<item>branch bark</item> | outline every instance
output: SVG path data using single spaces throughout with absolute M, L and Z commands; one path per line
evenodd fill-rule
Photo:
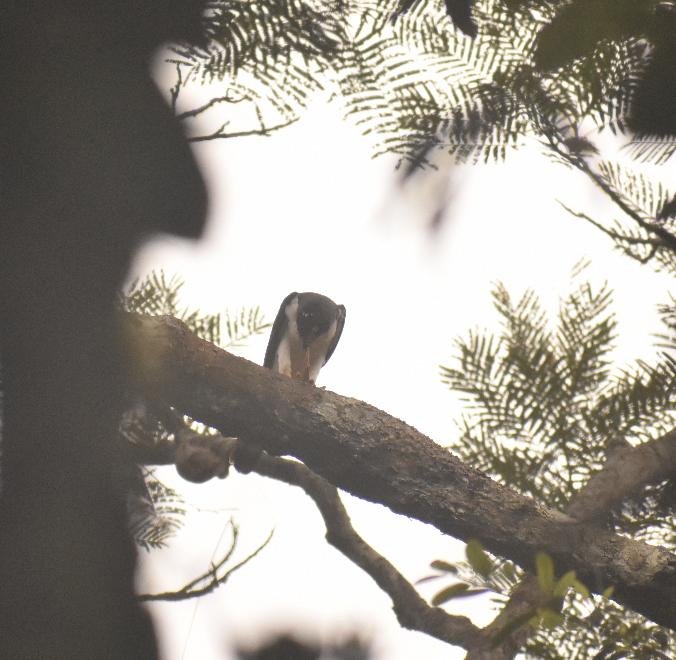
M 676 556 L 663 549 L 615 535 L 590 522 L 582 523 L 490 480 L 408 425 L 367 404 L 287 378 L 232 355 L 195 336 L 183 323 L 171 317 L 126 316 L 126 339 L 136 367 L 136 385 L 149 397 L 158 397 L 181 412 L 219 430 L 221 434 L 255 444 L 273 455 L 293 455 L 334 485 L 368 501 L 381 503 L 395 512 L 432 524 L 444 533 L 466 541 L 477 537 L 490 552 L 510 559 L 529 571 L 533 569 L 536 552 L 543 550 L 551 556 L 559 573 L 573 569 L 590 590 L 601 593 L 611 585 L 615 587 L 615 599 L 659 624 L 676 630 Z
M 313 500 L 321 513 L 327 529 L 326 537 L 327 541 L 373 578 L 380 588 L 392 598 L 394 611 L 402 627 L 423 632 L 448 643 L 471 650 L 482 633 L 467 617 L 450 615 L 440 608 L 430 606 L 386 558 L 379 554 L 358 535 L 352 526 L 349 516 L 339 496 L 337 489 L 302 463 L 268 455 L 264 453 L 254 468 L 255 472 L 302 488 Z
M 632 493 L 645 484 L 658 483 L 673 474 L 676 468 L 676 430 L 672 430 L 661 437 L 634 447 L 621 437 L 616 438 L 608 448 L 607 459 L 601 471 L 594 475 L 577 494 L 566 509 L 565 514 L 579 522 L 598 521 L 615 504 L 629 497 Z M 497 618 L 483 632 L 484 636 L 492 630 L 489 640 L 512 620 L 534 614 L 538 606 L 545 605 L 541 602 L 543 595 L 534 576 L 528 572 L 519 587 L 507 602 Z M 503 644 L 494 648 L 490 646 L 469 652 L 465 660 L 501 660 L 507 647 Z M 524 626 L 511 635 L 510 642 L 518 651 L 534 631 L 528 626 Z
M 402 627 L 425 633 L 447 643 L 462 647 L 468 651 L 467 660 L 513 660 L 532 630 L 530 627 L 521 627 L 498 644 L 493 643 L 494 637 L 514 618 L 535 614 L 535 602 L 543 599 L 536 580 L 531 579 L 529 590 L 522 585 L 502 610 L 494 622 L 484 629 L 477 627 L 467 617 L 451 615 L 438 607 L 430 606 L 386 558 L 379 554 L 356 533 L 337 489 L 301 462 L 272 456 L 260 450 L 254 453 L 255 459 L 249 471 L 299 487 L 314 501 L 326 525 L 326 540 L 371 577 L 392 600 L 394 613 Z M 181 419 L 172 425 L 176 440 L 144 448 L 130 459 L 147 464 L 175 464 L 177 471 L 187 480 L 200 483 L 214 477 L 222 478 L 227 475 L 231 461 L 235 461 L 237 440 L 216 435 L 200 435 L 189 429 Z M 205 588 L 195 589 L 196 583 L 208 581 L 209 591 L 224 582 L 232 571 L 240 568 L 240 564 L 220 578 L 216 578 L 217 570 L 229 559 L 229 554 L 209 572 L 178 591 L 154 595 L 140 595 L 138 600 L 182 600 L 206 593 Z M 196 461 L 200 468 L 195 470 Z
M 601 471 L 592 477 L 573 499 L 566 510 L 566 514 L 581 522 L 593 520 L 604 514 L 615 504 L 625 499 L 643 485 L 661 482 L 676 473 L 676 429 L 673 429 L 662 436 L 634 447 L 622 439 L 618 439 Z

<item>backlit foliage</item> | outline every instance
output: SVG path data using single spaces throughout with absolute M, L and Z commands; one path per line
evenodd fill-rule
M 602 32 L 594 44 L 585 46 L 581 57 L 566 58 L 553 69 L 541 34 L 563 3 L 484 0 L 475 3 L 473 10 L 479 33 L 474 40 L 455 28 L 440 0 L 406 3 L 411 9 L 400 15 L 398 2 L 369 0 L 271 0 L 252 2 L 221 0 L 210 3 L 207 22 L 208 48 L 176 47 L 172 60 L 181 70 L 181 83 L 220 81 L 230 88 L 232 101 L 246 97 L 260 108 L 267 103 L 284 118 L 296 117 L 316 90 L 328 88 L 335 92 L 345 109 L 364 130 L 379 135 L 378 148 L 408 157 L 432 146 L 449 148 L 461 157 L 500 158 L 527 133 L 545 140 L 581 139 L 582 124 L 589 119 L 597 126 L 623 130 L 631 92 L 646 55 L 646 44 L 635 31 L 621 29 L 612 42 Z M 656 3 L 644 3 L 643 12 L 650 12 Z
M 258 308 L 244 309 L 230 313 L 227 309 L 224 317 L 220 314 L 202 314 L 198 311 L 192 311 L 182 304 L 179 295 L 184 282 L 176 275 L 167 281 L 164 272 L 152 273 L 143 280 L 134 283 L 120 299 L 121 307 L 129 312 L 153 315 L 171 315 L 183 320 L 195 334 L 212 343 L 231 350 L 243 346 L 247 339 L 263 332 L 270 327 Z M 184 503 L 180 495 L 157 480 L 152 472 L 147 472 L 145 480 L 147 492 L 139 496 L 128 498 L 132 531 L 138 543 L 144 548 L 161 547 L 182 525 L 182 518 L 185 514 Z M 133 401 L 121 420 L 120 433 L 125 442 L 137 445 L 156 445 L 174 440 L 175 429 L 187 424 L 201 433 L 208 435 L 211 431 L 170 409 L 158 409 L 144 401 Z M 223 330 L 228 340 L 221 339 Z
M 576 269 L 573 292 L 560 301 L 556 322 L 552 322 L 531 290 L 515 302 L 500 283 L 493 292 L 494 304 L 501 317 L 503 329 L 497 336 L 475 331 L 455 341 L 455 367 L 442 367 L 442 380 L 465 401 L 467 411 L 459 425 L 460 437 L 451 449 L 463 459 L 495 479 L 563 512 L 572 497 L 603 465 L 608 449 L 619 436 L 634 444 L 656 437 L 675 426 L 676 371 L 669 355 L 664 353 L 654 367 L 640 361 L 631 366 L 614 366 L 611 356 L 617 325 L 610 308 L 612 295 L 606 286 L 595 289 L 590 284 L 578 282 L 580 269 Z M 558 624 L 537 631 L 522 650 L 528 658 L 549 659 L 616 657 L 643 659 L 659 657 L 676 643 L 674 634 L 625 609 L 607 598 L 584 599 L 577 591 L 569 591 Z M 672 548 L 676 547 L 676 493 L 672 482 L 647 487 L 609 513 L 606 523 L 620 534 Z M 509 562 L 492 557 L 492 570 L 478 572 L 472 562 L 455 564 L 452 571 L 440 565 L 436 569 L 464 582 L 473 589 L 489 589 L 499 607 L 508 599 L 524 573 Z M 669 330 L 673 331 L 673 309 L 666 307 L 663 313 Z M 662 337 L 668 350 L 675 344 L 672 331 Z
M 451 154 L 461 161 L 503 161 L 511 149 L 534 144 L 553 160 L 582 172 L 618 207 L 619 219 L 597 222 L 574 208 L 569 210 L 603 230 L 626 255 L 660 269 L 675 269 L 676 199 L 670 199 L 665 186 L 648 182 L 614 162 L 600 158 L 595 139 L 604 129 L 623 136 L 630 148 L 623 153 L 644 161 L 663 162 L 676 150 L 676 120 L 672 128 L 662 115 L 676 106 L 670 89 L 676 90 L 676 6 L 655 0 L 577 0 L 558 2 L 547 0 L 477 0 L 472 9 L 478 32 L 474 40 L 455 27 L 442 0 L 260 0 L 253 2 L 218 0 L 209 5 L 206 48 L 177 46 L 168 60 L 179 75 L 171 94 L 175 105 L 184 86 L 216 83 L 217 94 L 208 104 L 177 113 L 188 124 L 197 117 L 218 128 L 205 134 L 193 127 L 191 139 L 198 140 L 269 134 L 296 121 L 318 91 L 328 92 L 350 120 L 373 139 L 376 154 L 392 153 L 400 155 L 404 176 L 434 163 L 439 153 Z M 637 199 L 639 189 L 648 191 Z

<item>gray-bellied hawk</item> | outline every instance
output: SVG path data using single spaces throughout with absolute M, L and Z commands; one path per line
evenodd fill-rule
M 293 292 L 284 299 L 274 322 L 266 352 L 264 366 L 280 373 L 314 383 L 320 370 L 332 355 L 340 338 L 344 326 L 346 311 L 344 305 L 338 305 L 325 295 L 309 292 L 299 293 Z

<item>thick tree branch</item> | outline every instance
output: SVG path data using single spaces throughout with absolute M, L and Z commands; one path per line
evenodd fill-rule
M 625 441 L 616 442 L 602 470 L 591 478 L 587 484 L 580 490 L 567 509 L 566 514 L 579 521 L 593 520 L 606 512 L 615 504 L 625 499 L 636 490 L 644 485 L 658 483 L 676 474 L 676 429 L 673 429 L 662 436 L 634 447 Z
M 659 624 L 676 630 L 676 557 L 666 550 L 615 535 L 591 523 L 576 523 L 573 519 L 500 485 L 465 464 L 415 429 L 367 404 L 287 378 L 232 355 L 195 336 L 183 323 L 171 317 L 148 317 L 127 315 L 125 322 L 127 342 L 136 367 L 138 387 L 193 418 L 248 443 L 256 443 L 271 454 L 295 456 L 334 485 L 364 499 L 381 503 L 397 512 L 436 526 L 441 531 L 463 540 L 480 539 L 488 550 L 532 570 L 536 553 L 542 549 L 552 557 L 558 572 L 573 570 L 590 589 L 598 593 L 612 585 L 617 600 Z
M 378 585 L 393 600 L 393 609 L 400 624 L 405 628 L 426 633 L 440 640 L 468 649 L 475 645 L 481 631 L 467 617 L 450 615 L 440 608 L 430 606 L 386 558 L 379 554 L 358 535 L 354 529 L 336 488 L 301 463 L 263 454 L 254 468 L 255 472 L 302 488 L 315 502 L 324 520 L 327 530 L 326 537 L 327 541 L 373 578 Z

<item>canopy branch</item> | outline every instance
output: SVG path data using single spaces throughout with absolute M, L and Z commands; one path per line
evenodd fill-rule
M 663 549 L 619 536 L 590 522 L 582 523 L 498 484 L 467 465 L 427 437 L 401 421 L 365 403 L 281 376 L 229 353 L 195 336 L 183 323 L 173 317 L 125 316 L 125 335 L 136 370 L 136 386 L 151 397 L 159 397 L 184 414 L 218 430 L 222 434 L 258 445 L 272 455 L 292 455 L 336 486 L 360 498 L 385 505 L 393 511 L 433 525 L 443 532 L 463 540 L 479 539 L 489 551 L 512 560 L 527 570 L 533 570 L 536 552 L 545 550 L 553 559 L 558 573 L 574 569 L 581 580 L 597 594 L 614 585 L 615 599 L 660 624 L 676 630 L 676 556 Z
M 603 515 L 615 504 L 627 498 L 635 491 L 642 486 L 661 482 L 676 473 L 676 428 L 660 437 L 634 446 L 620 438 L 616 440 L 601 471 L 594 475 L 572 500 L 566 511 L 567 515 L 581 521 L 588 521 Z
M 253 470 L 258 473 L 302 488 L 315 502 L 324 520 L 327 529 L 326 538 L 328 542 L 373 578 L 378 585 L 393 600 L 393 608 L 399 622 L 403 627 L 426 633 L 443 641 L 469 649 L 479 640 L 481 631 L 467 617 L 450 615 L 440 608 L 429 606 L 415 589 L 386 558 L 378 553 L 360 537 L 354 529 L 336 488 L 301 463 L 268 455 L 264 453 Z

